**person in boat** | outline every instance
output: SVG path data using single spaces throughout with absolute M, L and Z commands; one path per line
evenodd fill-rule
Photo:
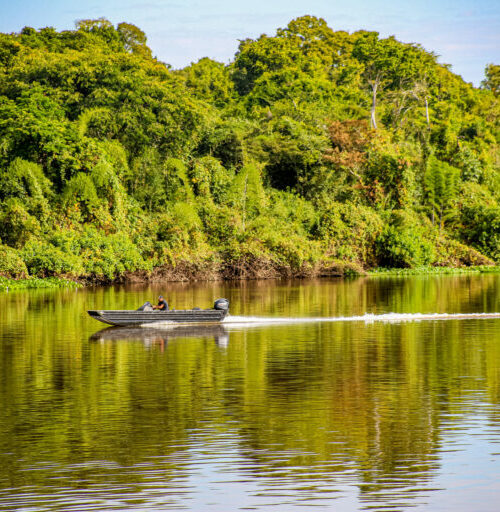
M 158 304 L 154 306 L 153 307 L 154 310 L 168 311 L 169 309 L 168 304 L 165 300 L 161 294 L 158 298 L 159 300 Z

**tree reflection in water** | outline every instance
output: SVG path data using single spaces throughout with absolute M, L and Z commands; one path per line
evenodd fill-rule
M 484 465 L 482 478 L 488 484 L 497 476 L 500 405 L 500 321 L 494 319 L 399 323 L 315 323 L 246 327 L 239 325 L 164 330 L 111 328 L 95 332 L 97 324 L 84 313 L 93 307 L 127 309 L 158 290 L 151 288 L 114 288 L 92 290 L 36 292 L 1 295 L 0 370 L 0 510 L 31 506 L 36 509 L 65 508 L 68 499 L 75 510 L 121 508 L 140 502 L 143 508 L 231 509 L 226 500 L 265 510 L 267 504 L 286 511 L 293 505 L 335 504 L 336 510 L 389 507 L 398 510 L 428 502 L 436 494 L 443 508 L 452 501 L 453 486 L 472 479 L 468 463 L 457 466 L 444 487 L 439 476 L 450 452 L 481 441 L 494 464 Z M 389 312 L 500 312 L 500 276 L 475 276 L 304 282 L 218 283 L 201 286 L 169 285 L 171 299 L 179 307 L 209 303 L 215 295 L 229 297 L 233 314 L 272 316 L 341 316 Z M 463 508 L 478 500 L 482 489 L 471 484 Z M 478 432 L 478 424 L 487 425 L 489 438 Z

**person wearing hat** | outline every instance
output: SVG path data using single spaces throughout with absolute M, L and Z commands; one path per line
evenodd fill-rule
M 165 300 L 161 294 L 158 298 L 159 300 L 159 301 L 157 305 L 153 306 L 153 309 L 158 310 L 164 311 L 168 311 L 169 309 L 168 304 Z

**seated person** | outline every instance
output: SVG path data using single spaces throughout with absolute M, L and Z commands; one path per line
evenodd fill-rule
M 161 294 L 158 298 L 159 300 L 158 304 L 154 306 L 153 307 L 154 310 L 168 311 L 169 309 L 168 304 L 164 299 L 162 295 Z

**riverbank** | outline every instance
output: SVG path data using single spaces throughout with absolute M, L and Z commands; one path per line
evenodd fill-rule
M 427 267 L 407 268 L 397 269 L 395 268 L 391 269 L 381 268 L 370 270 L 366 274 L 370 276 L 402 276 L 425 275 L 435 275 L 458 274 L 469 274 L 492 273 L 500 273 L 500 266 L 488 266 L 480 265 L 482 266 L 460 267 Z
M 359 265 L 351 262 L 325 261 L 312 264 L 308 262 L 294 266 L 287 264 L 274 262 L 266 258 L 244 257 L 237 260 L 219 262 L 215 261 L 206 261 L 192 262 L 182 261 L 175 265 L 165 265 L 154 268 L 151 272 L 143 270 L 125 273 L 112 280 L 97 280 L 101 283 L 154 282 L 168 281 L 175 282 L 247 280 L 268 279 L 281 279 L 331 277 L 341 277 L 365 275 L 366 271 Z M 93 284 L 97 281 L 90 279 Z
M 203 266 L 185 263 L 174 267 L 170 266 L 158 267 L 151 272 L 141 271 L 125 273 L 112 279 L 94 278 L 87 277 L 75 279 L 71 279 L 60 277 L 51 277 L 43 278 L 31 277 L 19 279 L 0 277 L 0 291 L 6 291 L 22 289 L 61 288 L 73 288 L 97 285 L 104 285 L 138 283 L 219 281 L 273 279 L 302 279 L 328 277 L 336 277 L 340 278 L 366 276 L 374 277 L 393 276 L 438 275 L 500 273 L 500 266 L 442 267 L 392 268 L 379 268 L 366 271 L 357 265 L 336 263 L 314 267 L 310 266 L 304 266 L 294 271 L 288 267 L 277 267 L 263 266 L 262 262 L 255 262 L 253 266 L 248 263 L 241 262 L 238 266 L 216 268 L 207 265 Z

